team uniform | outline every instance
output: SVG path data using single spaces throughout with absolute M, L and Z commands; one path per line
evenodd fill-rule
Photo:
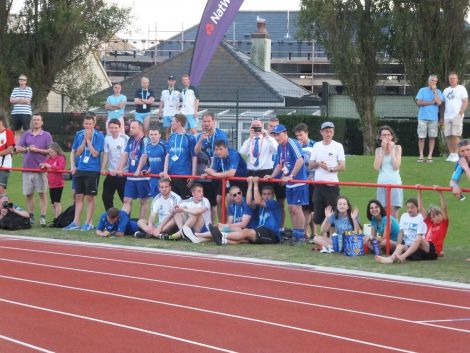
M 200 232 L 206 232 L 209 230 L 208 226 L 211 222 L 212 224 L 211 217 L 211 207 L 209 201 L 204 196 L 201 201 L 197 202 L 195 202 L 193 197 L 189 197 L 191 198 L 184 200 L 180 203 L 180 207 L 182 208 L 191 209 L 196 208 L 205 207 L 206 209 L 202 215 L 204 220 L 204 225 Z
M 125 150 L 128 154 L 128 173 L 133 174 L 137 170 L 140 160 L 145 153 L 147 144 L 149 143 L 148 137 L 143 137 L 137 140 L 132 136 L 128 141 Z M 128 176 L 126 182 L 124 192 L 124 197 L 135 199 L 142 199 L 150 197 L 150 190 L 149 177 L 134 177 Z M 144 165 L 143 170 L 147 169 Z
M 152 144 L 150 140 L 146 147 L 146 152 L 149 168 L 149 174 L 160 174 L 164 169 L 164 162 L 166 154 L 167 149 L 166 144 L 162 141 L 160 141 L 156 144 Z M 150 192 L 152 197 L 156 197 L 159 192 L 159 183 L 160 179 L 156 177 L 150 177 Z
M 96 229 L 102 231 L 108 231 L 111 235 L 115 235 L 117 233 L 122 233 L 125 235 L 132 235 L 138 230 L 137 223 L 129 219 L 129 215 L 123 211 L 119 211 L 118 219 L 115 223 L 111 223 L 108 221 L 106 212 L 101 215 L 99 222 Z
M 151 210 L 151 214 L 158 214 L 158 223 L 154 224 L 157 226 L 163 222 L 170 214 L 170 211 L 177 205 L 181 203 L 181 197 L 177 194 L 171 191 L 167 199 L 160 193 L 152 199 Z
M 234 202 L 229 205 L 228 210 L 228 216 L 234 217 L 233 218 L 233 224 L 241 222 L 244 215 L 247 215 L 251 217 L 250 221 L 246 228 L 254 228 L 253 219 L 252 220 L 253 214 L 253 209 L 249 207 L 244 199 L 243 199 L 242 203 L 238 204 Z
M 192 175 L 192 159 L 195 155 L 194 146 L 195 148 L 195 139 L 193 135 L 187 133 L 181 134 L 173 133 L 170 137 L 167 144 L 168 150 L 168 174 L 173 175 Z M 186 184 L 186 180 L 181 178 L 172 178 L 171 182 L 173 191 L 180 195 L 184 199 L 190 196 L 189 190 Z
M 163 114 L 162 112 L 163 120 L 163 127 L 170 128 L 172 119 L 177 113 L 180 98 L 180 94 L 179 90 L 167 88 L 161 92 L 161 96 L 159 100 L 163 102 Z
M 144 123 L 144 119 L 151 114 L 151 105 L 146 104 L 140 105 L 142 104 L 136 104 L 136 106 L 135 119 L 139 121 L 143 124 Z M 156 98 L 155 97 L 153 91 L 150 89 L 145 90 L 141 88 L 136 91 L 135 98 L 140 99 L 148 99 L 152 97 Z
M 281 165 L 281 173 L 287 176 L 291 174 L 298 159 L 303 157 L 302 147 L 298 141 L 288 137 L 288 142 L 284 145 L 279 145 L 278 147 L 276 164 Z M 308 205 L 308 188 L 307 184 L 295 183 L 288 183 L 286 186 L 286 191 L 287 203 L 290 205 Z M 307 175 L 304 163 L 297 173 L 293 178 L 295 180 L 307 180 Z
M 104 148 L 104 137 L 102 133 L 95 129 L 94 130 L 91 142 L 95 150 L 100 153 L 95 157 L 90 152 L 86 143 L 84 149 L 81 155 L 76 157 L 77 164 L 76 165 L 77 171 L 75 179 L 75 193 L 80 194 L 96 196 L 98 188 L 101 165 L 101 153 Z M 76 151 L 83 141 L 85 137 L 85 129 L 78 131 L 73 141 L 72 150 Z
M 13 130 L 17 131 L 23 128 L 24 131 L 30 129 L 30 124 L 32 113 L 31 104 L 17 104 L 19 103 L 13 105 L 12 113 Z M 18 87 L 14 88 L 11 94 L 10 99 L 15 98 L 27 98 L 31 100 L 33 95 L 33 90 L 29 87 L 25 86 L 24 88 Z
M 194 86 L 190 85 L 187 88 L 183 88 L 180 94 L 181 109 L 180 113 L 185 115 L 187 120 L 185 127 L 187 129 L 196 128 L 197 124 L 195 117 L 195 110 L 196 100 L 199 100 L 199 94 L 197 90 Z
M 4 151 L 11 146 L 15 146 L 14 135 L 11 129 L 5 128 L 0 134 L 0 151 Z M 0 167 L 7 168 L 12 168 L 12 154 L 8 154 L 6 155 L 0 156 Z M 0 185 L 6 189 L 10 172 L 9 170 L 0 170 Z
M 281 218 L 281 207 L 277 201 L 273 200 L 267 200 L 265 207 L 258 207 L 258 226 L 254 229 L 256 233 L 256 240 L 252 243 L 259 244 L 275 244 L 280 242 L 280 231 L 279 233 Z
M 248 173 L 247 170 L 247 166 L 245 161 L 238 151 L 228 147 L 228 155 L 224 158 L 214 157 L 212 167 L 216 172 L 225 172 L 230 170 L 235 169 L 236 171 L 234 176 L 239 177 L 246 177 Z M 237 186 L 245 193 L 247 187 L 245 181 L 239 181 L 227 180 L 226 184 L 226 188 L 227 192 L 231 186 Z M 222 196 L 222 189 L 221 182 L 218 182 L 218 187 L 217 194 Z

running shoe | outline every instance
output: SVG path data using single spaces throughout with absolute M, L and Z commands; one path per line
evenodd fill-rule
M 148 234 L 142 231 L 137 231 L 134 233 L 134 237 L 138 239 L 148 238 Z
M 176 233 L 168 236 L 168 240 L 179 240 L 181 237 L 182 236 Z
M 183 226 L 182 231 L 183 237 L 189 241 L 193 243 L 200 243 L 200 239 L 196 236 L 195 235 L 191 228 L 187 226 Z
M 79 230 L 81 229 L 80 225 L 78 225 L 73 222 L 71 223 L 67 226 L 62 229 L 67 231 L 71 230 Z
M 46 220 L 44 216 L 41 216 L 40 219 L 40 225 L 44 227 L 46 226 Z
M 90 231 L 96 228 L 91 224 L 83 224 L 80 228 L 81 231 Z
M 222 245 L 222 242 L 223 236 L 220 230 L 216 227 L 211 224 L 209 224 L 209 229 L 212 236 L 213 241 L 218 245 Z

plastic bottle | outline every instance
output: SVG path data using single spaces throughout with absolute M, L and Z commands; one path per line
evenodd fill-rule
M 374 238 L 373 240 L 372 238 L 372 242 L 373 250 L 375 255 L 378 256 L 380 255 L 380 251 L 379 244 L 378 240 Z
M 333 233 L 331 236 L 332 241 L 333 249 L 335 252 L 339 252 L 339 238 L 337 233 Z

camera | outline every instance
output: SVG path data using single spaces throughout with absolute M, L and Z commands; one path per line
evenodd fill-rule
M 257 126 L 256 126 L 252 128 L 254 132 L 261 132 L 262 128 Z
M 12 203 L 8 201 L 4 201 L 2 204 L 2 207 L 6 209 L 11 208 L 13 208 L 13 203 Z

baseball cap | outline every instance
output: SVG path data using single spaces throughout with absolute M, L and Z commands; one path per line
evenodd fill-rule
M 278 134 L 282 132 L 287 131 L 287 127 L 286 129 L 285 125 L 280 124 L 276 126 L 275 126 L 272 131 L 272 133 Z
M 174 75 L 170 75 L 168 78 L 168 80 L 176 80 Z
M 321 128 L 320 129 L 322 130 L 326 128 L 335 128 L 334 124 L 331 122 L 324 122 L 321 124 Z

